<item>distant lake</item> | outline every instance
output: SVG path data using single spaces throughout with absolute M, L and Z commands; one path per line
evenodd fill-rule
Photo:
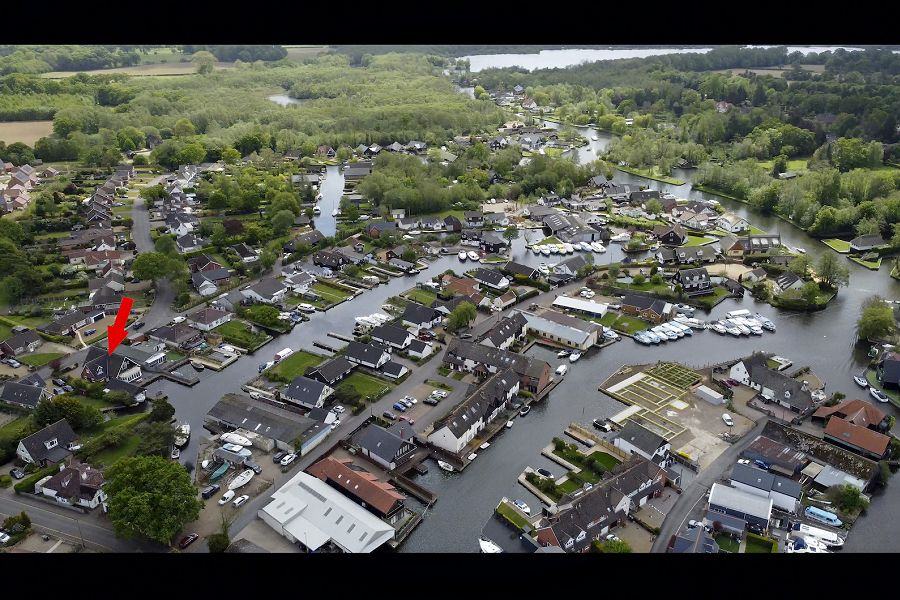
M 685 53 L 708 53 L 712 48 L 614 48 L 612 49 L 583 49 L 543 50 L 536 54 L 511 54 L 475 55 L 463 57 L 469 60 L 471 72 L 477 72 L 489 68 L 504 68 L 518 66 L 529 70 L 549 68 L 565 68 L 587 62 L 632 58 L 643 58 L 651 56 Z M 855 47 L 813 46 L 787 46 L 788 53 L 797 51 L 807 54 L 812 52 L 819 53 L 840 48 L 850 51 L 859 51 L 864 49 Z M 764 48 L 773 46 L 747 46 L 751 48 Z
M 293 98 L 283 94 L 279 94 L 275 95 L 267 96 L 267 99 L 281 106 L 297 105 L 301 104 L 304 100 Z

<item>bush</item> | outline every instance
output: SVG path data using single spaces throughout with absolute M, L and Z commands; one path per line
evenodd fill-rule
M 0 475 L 0 488 L 9 488 L 12 484 L 12 479 L 10 475 L 3 474 L 5 475 Z
M 224 533 L 216 533 L 207 537 L 207 542 L 210 553 L 224 553 L 230 544 L 230 540 L 228 535 Z
M 33 493 L 35 485 L 38 481 L 47 476 L 52 475 L 59 471 L 58 467 L 55 464 L 44 469 L 39 470 L 32 475 L 23 479 L 14 486 L 14 490 L 17 494 L 24 493 Z

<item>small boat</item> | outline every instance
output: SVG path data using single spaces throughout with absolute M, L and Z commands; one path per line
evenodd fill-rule
M 247 484 L 253 477 L 255 473 L 252 469 L 246 469 L 237 476 L 229 483 L 228 488 L 230 490 L 234 490 L 239 488 Z
M 539 272 L 543 274 L 544 275 L 549 275 L 549 268 L 545 263 L 541 263 L 538 268 Z
M 233 432 L 229 432 L 221 435 L 220 440 L 227 443 L 235 444 L 246 447 L 251 446 L 252 444 L 251 440 L 245 437 L 240 435 Z
M 557 353 L 557 357 L 559 358 L 563 358 L 569 355 L 571 353 L 570 352 L 566 350 L 562 350 Z
M 477 454 L 473 452 L 474 453 L 470 453 L 467 458 L 469 461 L 473 461 L 476 457 L 477 459 Z
M 488 449 L 486 448 L 490 447 L 490 443 L 489 442 L 485 442 L 478 447 L 482 450 Z
M 503 552 L 502 548 L 491 540 L 485 537 L 479 537 L 479 544 L 481 553 L 501 553 Z
M 225 462 L 216 469 L 210 477 L 210 481 L 214 482 L 225 474 L 229 468 L 229 462 Z
M 874 347 L 872 347 L 868 353 L 868 357 L 872 358 L 877 357 L 878 353 L 878 349 Z
M 508 420 L 506 424 L 506 427 L 507 429 L 512 428 L 513 424 L 513 422 L 512 420 Z
M 578 362 L 577 361 L 581 358 L 582 354 L 583 353 L 577 351 L 572 353 L 569 357 L 569 361 L 572 363 Z
M 857 385 L 858 385 L 864 389 L 868 387 L 868 382 L 864 377 L 860 376 L 854 376 L 853 378 Z
M 197 361 L 190 361 L 191 366 L 195 369 L 199 371 L 201 371 L 205 369 L 205 365 L 204 364 Z
M 592 242 L 590 245 L 593 251 L 599 253 L 604 253 L 606 252 L 606 248 L 599 242 Z
M 611 237 L 610 240 L 611 242 L 620 243 L 626 243 L 631 240 L 631 234 L 627 232 L 624 232 Z
M 561 251 L 557 245 L 550 245 L 548 246 L 544 246 L 549 249 L 548 250 L 550 254 L 557 254 Z
M 741 332 L 738 328 L 734 327 L 726 328 L 726 332 L 731 335 L 736 337 L 740 337 L 741 336 Z
M 800 247 L 796 247 L 795 249 L 798 253 L 802 254 L 806 254 L 806 250 L 804 248 Z
M 675 304 L 675 308 L 678 313 L 683 314 L 687 316 L 693 316 L 695 312 L 695 308 L 689 305 L 683 304 Z
M 549 246 L 542 246 L 541 249 L 541 254 L 545 256 L 549 256 L 552 252 Z
M 467 254 L 467 255 L 469 259 L 475 261 L 479 261 L 480 259 L 479 255 L 475 252 L 470 250 Z
M 712 330 L 720 334 L 725 334 L 727 331 L 725 327 L 725 326 L 720 323 L 713 323 L 710 327 Z
M 466 251 L 462 250 L 460 252 L 459 250 L 458 256 L 459 260 L 464 261 L 467 259 L 467 255 Z
M 171 455 L 171 459 L 176 460 L 180 458 L 180 451 L 178 447 L 174 447 L 172 450 Z
M 453 466 L 446 462 L 442 460 L 437 460 L 439 467 L 445 471 L 450 472 L 454 472 L 455 470 Z
M 560 365 L 556 370 L 556 374 L 562 376 L 566 374 L 567 370 L 567 366 L 565 365 Z
M 870 395 L 875 399 L 880 402 L 885 403 L 889 402 L 889 398 L 881 391 L 874 387 L 869 387 Z
M 176 448 L 182 448 L 188 443 L 191 434 L 190 425 L 184 422 L 179 428 L 175 435 L 174 442 Z
M 591 138 L 592 141 L 598 141 L 599 139 L 597 135 L 593 135 Z
M 787 553 L 831 553 L 825 544 L 817 539 L 812 537 L 808 538 L 799 537 L 791 539 L 789 538 L 786 542 L 784 551 Z
M 530 249 L 534 254 L 539 255 L 541 252 L 541 246 L 536 245 L 532 245 Z
M 529 506 L 524 501 L 520 500 L 515 500 L 514 505 L 520 510 L 527 515 L 531 515 L 531 510 Z
M 522 408 L 521 408 L 519 412 L 519 416 L 523 417 L 527 415 L 530 411 L 531 409 L 530 405 L 527 405 Z
M 331 214 L 334 217 L 338 216 L 340 213 L 340 209 L 334 209 Z
M 315 214 L 319 214 L 321 213 L 321 209 L 317 203 L 313 208 L 314 215 Z
M 573 254 L 575 250 L 573 245 L 571 244 L 563 244 L 563 249 L 565 254 Z
M 321 192 L 320 192 L 315 196 L 316 201 L 318 201 L 322 200 L 323 197 Z

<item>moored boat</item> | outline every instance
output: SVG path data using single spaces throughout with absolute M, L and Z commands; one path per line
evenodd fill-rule
M 459 260 L 464 261 L 467 259 L 467 252 L 463 250 L 459 251 L 458 256 Z
M 527 515 L 531 515 L 531 510 L 527 503 L 521 500 L 515 500 L 513 504 L 521 511 Z
M 522 408 L 521 408 L 519 412 L 519 416 L 523 417 L 527 415 L 530 411 L 531 409 L 530 405 L 527 405 Z
M 234 444 L 246 447 L 252 446 L 251 440 L 243 436 L 233 432 L 228 432 L 230 433 L 225 433 L 220 436 L 220 440 L 226 443 Z
M 591 242 L 591 247 L 594 252 L 602 253 L 606 252 L 606 249 L 601 242 Z
M 255 473 L 252 469 L 247 469 L 242 472 L 229 483 L 228 488 L 230 490 L 234 490 L 239 488 L 247 484 L 253 477 Z
M 541 254 L 545 256 L 549 256 L 551 253 L 551 251 L 549 246 L 541 246 Z
M 487 448 L 491 445 L 489 442 L 485 442 L 478 447 L 482 450 L 488 449 Z
M 512 428 L 513 424 L 513 422 L 512 420 L 508 420 L 506 424 L 506 428 Z
M 190 425 L 187 423 L 183 423 L 179 428 L 176 434 L 174 439 L 174 443 L 177 448 L 183 448 L 189 441 L 191 433 Z
M 205 365 L 199 361 L 193 360 L 189 362 L 193 368 L 197 370 L 203 370 L 205 369 Z
M 467 255 L 469 259 L 475 261 L 479 261 L 480 259 L 479 255 L 475 252 L 470 250 L 467 254 Z
M 485 537 L 481 537 L 479 540 L 479 544 L 481 553 L 501 553 L 503 552 L 502 548 L 491 540 Z
M 861 387 L 865 389 L 869 386 L 868 382 L 864 377 L 860 376 L 854 376 L 853 378 L 856 383 Z
M 448 472 L 454 472 L 455 468 L 453 466 L 446 462 L 442 460 L 437 460 L 438 464 L 441 469 Z
M 572 353 L 569 357 L 569 362 L 573 363 L 577 362 L 581 357 L 582 353 L 577 351 Z

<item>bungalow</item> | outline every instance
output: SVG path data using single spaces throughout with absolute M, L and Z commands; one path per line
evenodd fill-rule
M 17 334 L 0 343 L 0 352 L 7 357 L 14 357 L 34 351 L 43 344 L 43 339 L 33 330 L 28 330 Z
M 577 254 L 559 263 L 553 267 L 553 273 L 560 275 L 576 276 L 579 271 L 589 265 L 593 264 L 593 254 Z
M 333 388 L 317 380 L 302 376 L 298 376 L 293 379 L 290 385 L 280 392 L 280 400 L 291 404 L 310 409 L 322 407 L 327 397 L 333 393 Z
M 482 227 L 484 224 L 484 214 L 480 211 L 464 211 L 464 218 L 466 227 Z
M 414 335 L 405 329 L 392 325 L 383 325 L 375 327 L 371 330 L 370 335 L 373 340 L 380 343 L 388 348 L 388 352 L 392 348 L 400 350 L 406 349 L 415 338 Z
M 713 536 L 702 527 L 696 527 L 692 529 L 687 529 L 676 534 L 666 552 L 681 554 L 684 553 L 709 553 L 716 554 L 720 553 L 720 548 Z M 731 518 L 726 515 L 722 515 L 723 518 Z
M 348 361 L 374 369 L 378 369 L 383 365 L 390 360 L 390 355 L 385 347 L 377 344 L 365 344 L 351 340 L 345 348 L 345 356 Z
M 411 428 L 407 431 L 394 431 L 393 428 L 386 429 L 375 424 L 371 424 L 364 429 L 355 442 L 362 455 L 385 468 L 392 471 L 405 463 L 414 455 L 417 448 L 413 438 Z
M 714 290 L 708 273 L 705 268 L 689 269 L 679 270 L 673 278 L 673 283 L 680 284 L 685 293 L 689 296 L 695 296 L 711 294 Z
M 38 387 L 27 383 L 8 381 L 4 386 L 2 392 L 0 392 L 0 401 L 10 404 L 14 404 L 27 409 L 33 409 L 43 400 L 50 399 L 50 395 L 43 386 Z
M 638 190 L 632 191 L 629 195 L 629 201 L 633 204 L 639 205 L 653 199 L 658 200 L 660 199 L 660 192 L 657 190 L 652 190 L 648 189 L 646 190 Z
M 399 379 L 405 375 L 409 371 L 405 366 L 393 361 L 387 361 L 381 366 L 380 371 L 383 375 L 393 379 Z
M 757 390 L 766 403 L 775 403 L 794 412 L 803 413 L 813 407 L 814 403 L 807 384 L 796 380 L 770 368 L 767 363 L 767 356 L 762 353 L 755 353 L 750 357 L 736 363 L 730 368 L 730 377 Z
M 790 289 L 798 289 L 798 290 L 804 286 L 804 281 L 798 276 L 790 271 L 786 271 L 780 275 L 775 279 L 776 289 L 776 294 L 780 294 Z
M 504 227 L 508 226 L 510 222 L 508 216 L 503 212 L 492 212 L 484 214 L 484 226 L 493 226 L 495 227 L 500 226 Z
M 200 250 L 206 245 L 208 245 L 208 241 L 202 238 L 196 236 L 190 233 L 176 238 L 176 245 L 179 252 L 183 254 Z
M 407 348 L 407 351 L 410 357 L 417 359 L 423 359 L 432 354 L 434 349 L 432 344 L 418 339 L 414 339 Z
M 446 297 L 460 295 L 471 296 L 480 290 L 480 284 L 472 279 L 467 277 L 463 278 L 458 278 L 448 274 L 443 276 L 441 283 L 443 287 L 441 295 Z
M 393 221 L 379 221 L 375 222 L 368 222 L 365 228 L 365 233 L 370 237 L 376 239 L 380 237 L 385 232 L 395 232 L 397 228 L 397 223 Z
M 525 214 L 531 220 L 536 222 L 543 223 L 544 219 L 552 215 L 557 215 L 561 213 L 555 208 L 534 204 L 536 205 L 528 205 L 525 210 Z
M 305 246 L 310 247 L 314 247 L 320 243 L 325 237 L 320 231 L 314 229 L 300 234 L 297 237 L 283 246 L 283 251 L 287 253 L 293 253 L 299 248 Z
M 193 327 L 202 331 L 207 332 L 225 323 L 230 321 L 233 315 L 229 312 L 213 308 L 206 308 L 195 312 L 187 316 L 187 322 Z
M 422 329 L 429 329 L 440 324 L 443 317 L 440 312 L 432 308 L 416 303 L 412 302 L 407 305 L 401 318 L 403 326 L 410 326 Z
M 263 279 L 240 292 L 247 298 L 259 302 L 269 304 L 276 304 L 282 302 L 287 292 L 287 287 L 280 282 L 274 279 Z
M 371 161 L 357 161 L 359 162 L 347 164 L 343 169 L 344 178 L 348 181 L 353 181 L 362 179 L 372 173 L 373 167 Z
M 540 271 L 532 267 L 516 262 L 510 261 L 502 269 L 514 276 L 523 276 L 532 279 L 538 279 L 540 275 Z
M 880 234 L 874 234 L 870 235 L 859 236 L 850 241 L 850 252 L 865 252 L 884 246 L 885 242 Z
M 187 259 L 187 263 L 190 269 L 191 273 L 210 271 L 224 268 L 223 266 L 205 254 L 204 254 Z
M 510 281 L 499 271 L 495 269 L 476 268 L 472 274 L 472 278 L 480 284 L 495 290 L 505 290 L 509 288 Z
M 42 495 L 53 498 L 59 503 L 68 506 L 77 506 L 88 509 L 93 509 L 106 502 L 107 497 L 102 488 L 105 482 L 102 472 L 83 463 L 76 463 L 69 466 L 60 465 L 60 471 L 38 483 L 36 487 L 40 487 Z
M 418 154 L 427 151 L 427 144 L 422 141 L 414 140 L 409 142 L 406 146 L 406 150 L 410 152 Z
M 768 529 L 774 502 L 771 498 L 761 496 L 739 489 L 727 486 L 720 483 L 713 483 L 708 500 L 711 511 L 743 519 L 748 523 L 764 530 Z
M 815 411 L 811 418 L 814 422 L 818 420 L 827 421 L 833 417 L 842 419 L 854 425 L 868 428 L 874 431 L 885 432 L 889 429 L 889 422 L 886 414 L 871 403 L 861 399 L 844 400 L 839 404 L 831 407 L 822 406 Z
M 220 285 L 227 282 L 230 277 L 230 273 L 227 269 L 221 268 L 207 271 L 199 271 L 192 274 L 191 278 L 193 287 L 204 297 L 217 293 Z
M 239 257 L 241 261 L 245 264 L 253 263 L 259 260 L 259 255 L 256 250 L 252 249 L 246 243 L 240 243 L 230 247 Z
M 175 324 L 170 326 L 162 326 L 149 331 L 147 334 L 151 339 L 157 340 L 173 348 L 186 350 L 194 348 L 202 343 L 203 339 L 200 333 L 190 327 L 179 324 Z
M 418 217 L 403 217 L 395 219 L 396 227 L 401 230 L 406 231 L 417 229 L 421 227 L 421 223 Z
M 766 271 L 761 268 L 757 268 L 745 273 L 741 277 L 741 282 L 756 282 L 761 281 L 766 279 L 767 275 Z
M 142 376 L 141 362 L 127 355 L 125 350 L 120 350 L 110 355 L 94 345 L 89 351 L 84 363 L 81 374 L 82 379 L 91 382 L 106 382 L 112 379 L 123 381 L 127 383 L 133 383 L 139 381 Z M 193 335 L 198 335 L 192 330 L 186 328 Z
M 622 299 L 621 306 L 621 312 L 626 315 L 635 316 L 653 323 L 661 323 L 670 320 L 673 315 L 674 307 L 669 303 L 664 300 L 645 296 L 641 296 L 634 294 L 628 294 Z
M 304 376 L 316 380 L 333 387 L 353 371 L 356 366 L 356 364 L 350 362 L 342 356 L 337 356 L 328 360 L 309 370 Z
M 47 426 L 33 434 L 22 439 L 17 446 L 16 454 L 24 462 L 41 467 L 45 467 L 49 464 L 61 462 L 71 455 L 77 437 L 70 425 L 65 419 L 61 419 Z
M 676 217 L 677 222 L 689 229 L 697 230 L 701 230 L 701 231 L 713 228 L 715 224 L 708 215 L 701 213 L 700 214 L 689 211 L 684 211 Z
M 884 352 L 879 360 L 876 371 L 876 375 L 879 381 L 884 387 L 894 389 L 900 388 L 900 355 L 894 352 Z
M 671 444 L 665 438 L 629 419 L 613 441 L 615 447 L 629 454 L 637 454 L 662 467 L 666 466 L 671 448 Z
M 517 341 L 524 339 L 528 322 L 524 315 L 520 312 L 514 311 L 511 315 L 502 319 L 490 329 L 477 338 L 478 343 L 487 346 L 503 349 L 507 349 Z
M 750 229 L 750 224 L 747 219 L 731 213 L 726 213 L 719 216 L 715 224 L 720 228 L 730 233 L 738 233 Z
M 654 227 L 653 233 L 660 242 L 662 244 L 666 246 L 681 246 L 688 240 L 687 233 L 681 225 L 659 225 Z
M 507 240 L 493 232 L 484 232 L 481 236 L 480 243 L 479 245 L 484 252 L 490 254 L 496 254 L 504 252 L 508 245 Z
M 425 216 L 420 218 L 421 227 L 423 230 L 430 231 L 442 231 L 444 228 L 444 221 L 442 218 L 435 216 Z
M 452 453 L 460 453 L 484 427 L 498 417 L 505 409 L 508 402 L 518 393 L 520 386 L 520 379 L 510 368 L 495 374 L 444 417 L 434 423 L 432 433 L 428 435 L 428 443 Z
M 513 305 L 518 301 L 518 297 L 512 289 L 493 299 L 491 305 L 495 311 L 501 311 Z
M 104 318 L 105 314 L 104 310 L 91 307 L 86 307 L 83 309 L 77 309 L 70 313 L 59 318 L 55 321 L 38 328 L 43 332 L 53 335 L 61 336 L 70 334 L 74 332 L 87 324 L 94 323 Z
M 416 268 L 414 264 L 398 258 L 392 258 L 388 260 L 388 264 L 398 269 L 399 269 L 405 273 L 409 273 Z
M 296 272 L 286 277 L 281 282 L 293 292 L 297 294 L 305 294 L 316 281 L 316 278 L 308 273 L 302 271 Z
M 719 239 L 719 246 L 721 250 L 727 257 L 734 258 L 741 258 L 746 252 L 747 242 L 745 238 L 739 238 L 733 235 L 726 235 Z
M 335 271 L 340 269 L 344 265 L 350 263 L 349 259 L 338 253 L 324 250 L 322 251 L 318 251 L 313 254 L 313 264 L 317 266 L 326 267 Z

